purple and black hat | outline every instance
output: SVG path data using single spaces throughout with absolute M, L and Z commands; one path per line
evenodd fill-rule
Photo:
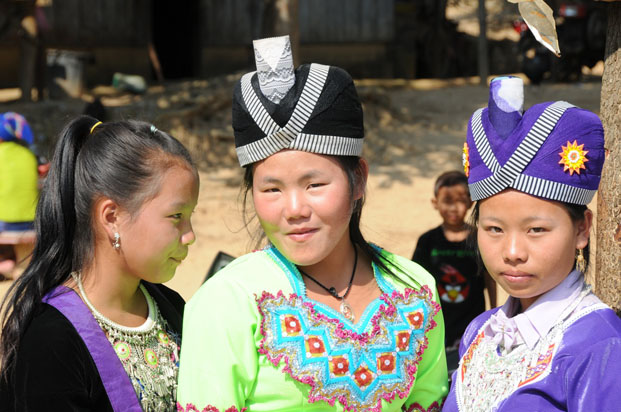
M 361 155 L 364 133 L 362 108 L 352 79 L 347 72 L 337 67 L 318 64 L 303 65 L 294 71 L 288 36 L 255 41 L 255 57 L 258 70 L 244 75 L 235 87 L 233 98 L 232 118 L 237 156 L 242 167 L 266 158 L 284 149 L 292 149 L 321 154 L 343 156 L 357 156 Z
M 515 128 L 505 138 L 498 134 L 489 119 L 489 108 L 479 109 L 471 116 L 464 151 L 464 166 L 472 199 L 479 200 L 492 196 L 508 188 L 512 188 L 534 196 L 561 202 L 586 205 L 591 201 L 598 188 L 605 156 L 603 127 L 598 115 L 562 101 L 537 104 L 526 111 Z

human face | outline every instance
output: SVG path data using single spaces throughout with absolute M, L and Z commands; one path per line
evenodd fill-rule
M 445 224 L 451 227 L 463 227 L 465 216 L 472 203 L 467 187 L 461 184 L 450 186 L 444 186 L 439 189 L 437 195 L 432 201 L 433 206 L 440 214 Z
M 174 166 L 166 171 L 160 182 L 160 190 L 154 198 L 147 200 L 133 216 L 123 213 L 119 219 L 118 231 L 121 237 L 121 252 L 124 259 L 124 269 L 128 274 L 153 283 L 164 283 L 173 277 L 177 267 L 187 256 L 189 245 L 194 242 L 195 238 L 191 223 L 191 215 L 197 203 L 199 183 L 194 173 L 182 166 Z
M 252 191 L 254 206 L 260 223 L 266 235 L 271 242 L 284 256 L 297 265 L 310 266 L 321 262 L 333 253 L 334 249 L 343 250 L 349 243 L 348 229 L 354 202 L 363 196 L 364 184 L 357 185 L 352 196 L 347 175 L 336 158 L 302 151 L 286 150 L 272 155 L 253 166 L 253 184 Z
M 506 190 L 480 202 L 477 234 L 480 253 L 487 270 L 500 286 L 512 296 L 520 299 L 524 311 L 539 297 L 562 282 L 572 269 L 576 250 L 587 246 L 592 216 L 590 211 L 585 212 L 585 220 L 574 223 L 565 209 L 560 203 L 542 199 L 514 190 Z

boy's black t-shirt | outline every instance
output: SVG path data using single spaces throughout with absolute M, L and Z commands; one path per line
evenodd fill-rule
M 467 326 L 476 316 L 485 311 L 484 286 L 483 276 L 477 275 L 478 268 L 474 249 L 468 247 L 466 241 L 456 242 L 451 242 L 446 239 L 442 225 L 425 233 L 419 239 L 412 260 L 421 265 L 434 276 L 437 284 L 438 293 L 443 311 L 446 331 L 445 340 L 447 346 L 452 346 L 463 334 Z

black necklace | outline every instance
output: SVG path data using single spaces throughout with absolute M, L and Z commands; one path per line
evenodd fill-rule
M 355 320 L 355 316 L 352 308 L 349 303 L 345 300 L 352 286 L 357 266 L 358 254 L 356 246 L 354 244 L 354 264 L 349 283 L 345 292 L 341 297 L 339 295 L 334 287 L 327 287 L 311 276 L 303 271 L 298 267 L 299 272 L 307 277 L 326 291 L 332 296 L 337 299 L 341 301 L 340 306 L 340 311 L 342 315 L 353 323 Z

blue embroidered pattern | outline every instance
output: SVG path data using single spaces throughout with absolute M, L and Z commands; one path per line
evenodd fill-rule
M 333 404 L 337 400 L 348 410 L 363 410 L 380 411 L 382 400 L 391 401 L 396 396 L 403 398 L 407 397 L 414 382 L 417 366 L 427 345 L 426 333 L 436 325 L 432 318 L 440 308 L 432 299 L 432 293 L 426 286 L 420 290 L 406 289 L 403 294 L 396 291 L 387 294 L 386 288 L 392 289 L 382 277 L 375 276 L 385 293 L 367 309 L 359 324 L 354 325 L 328 307 L 321 307 L 300 293 L 305 291 L 298 272 L 289 266 L 287 260 L 274 255 L 276 262 L 282 267 L 293 282 L 295 292 L 287 298 L 281 291 L 275 296 L 267 292 L 257 299 L 259 310 L 262 316 L 261 331 L 264 337 L 259 349 L 276 367 L 283 359 L 286 365 L 284 371 L 297 380 L 310 386 L 309 401 L 323 400 Z M 268 253 L 279 253 L 274 249 L 268 249 Z

